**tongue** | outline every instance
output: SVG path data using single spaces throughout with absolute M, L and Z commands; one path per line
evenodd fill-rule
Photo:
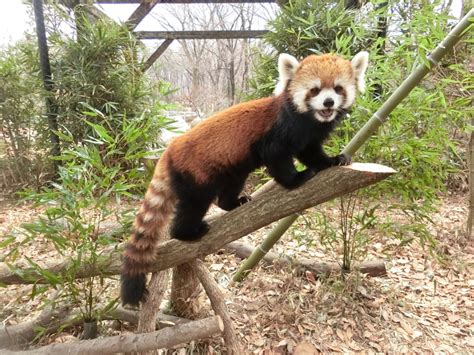
M 332 114 L 332 110 L 328 109 L 324 109 L 326 110 L 321 110 L 321 114 L 324 116 L 330 116 Z

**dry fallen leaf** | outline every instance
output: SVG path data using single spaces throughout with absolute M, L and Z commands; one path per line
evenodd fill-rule
M 299 343 L 295 348 L 293 354 L 294 355 L 314 355 L 318 353 L 318 352 L 315 347 L 312 344 L 305 342 L 301 343 Z

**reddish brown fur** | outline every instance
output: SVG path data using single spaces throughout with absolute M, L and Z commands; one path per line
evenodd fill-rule
M 154 248 L 158 241 L 163 238 L 172 217 L 176 198 L 172 190 L 169 172 L 171 164 L 178 171 L 191 173 L 198 183 L 204 183 L 219 171 L 248 157 L 251 145 L 269 129 L 276 119 L 281 104 L 282 98 L 269 97 L 233 106 L 210 117 L 189 131 L 173 140 L 157 164 L 153 178 L 149 186 L 143 202 L 134 222 L 135 233 L 131 237 L 124 255 L 129 261 L 126 273 L 133 275 L 146 272 L 154 259 Z M 162 203 L 153 206 L 152 200 L 158 196 L 162 198 Z M 154 217 L 147 220 L 146 215 Z M 206 164 L 202 164 L 204 155 Z
M 290 92 L 292 92 L 296 89 L 302 87 L 306 81 L 311 81 L 317 78 L 321 80 L 321 88 L 326 87 L 333 87 L 335 78 L 344 78 L 348 80 L 354 80 L 354 75 L 351 62 L 337 56 L 328 54 L 318 56 L 316 55 L 311 55 L 307 57 L 301 62 L 297 72 L 292 81 L 289 88 Z
M 206 183 L 210 176 L 215 176 L 217 172 L 233 164 L 237 164 L 250 155 L 250 147 L 256 141 L 269 129 L 275 121 L 282 102 L 282 97 L 269 97 L 236 105 L 235 105 L 208 118 L 189 131 L 173 140 L 167 150 L 170 155 L 173 167 L 182 172 L 190 172 L 198 183 Z M 203 159 L 207 164 L 202 164 Z

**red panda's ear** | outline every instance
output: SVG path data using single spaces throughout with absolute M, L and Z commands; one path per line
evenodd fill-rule
M 297 69 L 299 64 L 296 58 L 286 53 L 283 53 L 279 55 L 278 61 L 278 65 L 279 79 L 274 91 L 274 95 L 278 95 L 282 93 L 285 89 L 288 82 L 293 76 Z
M 362 51 L 355 55 L 351 62 L 354 71 L 357 87 L 358 90 L 363 93 L 365 90 L 365 74 L 368 64 L 368 60 L 369 56 L 368 52 L 364 51 Z

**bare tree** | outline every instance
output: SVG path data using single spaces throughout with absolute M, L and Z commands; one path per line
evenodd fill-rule
M 251 47 L 259 40 L 243 39 L 223 39 L 219 40 L 178 40 L 179 46 L 172 46 L 159 60 L 151 72 L 158 77 L 170 81 L 178 90 L 171 99 L 190 107 L 202 117 L 242 100 L 248 88 L 248 78 L 252 64 Z M 190 6 L 172 6 L 161 9 L 162 16 L 158 17 L 153 14 L 165 29 L 177 31 L 184 30 L 225 30 L 229 31 L 254 29 L 257 23 L 261 28 L 265 22 L 264 16 L 273 16 L 274 12 L 260 4 L 203 4 Z

